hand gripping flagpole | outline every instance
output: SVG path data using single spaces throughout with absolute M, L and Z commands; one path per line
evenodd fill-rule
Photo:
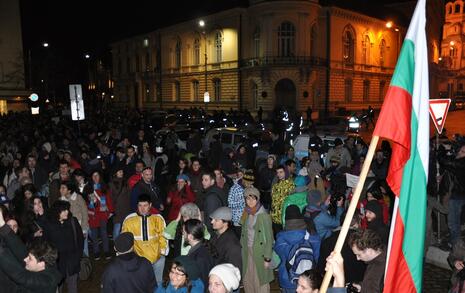
M 360 196 L 362 190 L 374 155 L 379 140 L 379 136 L 373 136 L 371 141 L 367 155 L 363 165 L 359 180 L 356 187 L 355 192 L 352 198 L 344 221 L 336 243 L 334 250 L 335 253 L 340 253 L 344 243 L 350 227 L 350 224 L 354 215 Z M 328 270 L 325 274 L 322 284 L 320 288 L 320 293 L 326 293 L 328 287 L 332 277 L 332 271 Z

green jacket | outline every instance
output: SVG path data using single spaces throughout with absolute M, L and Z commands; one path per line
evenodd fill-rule
M 175 240 L 176 233 L 178 222 L 179 221 L 173 220 L 168 224 L 164 230 L 164 232 L 163 236 L 168 240 Z M 184 244 L 184 236 L 182 236 L 181 243 L 180 251 L 180 255 L 187 255 L 191 247 L 190 245 L 186 246 L 182 245 Z M 209 240 L 211 236 L 205 225 L 204 232 L 204 239 Z
M 265 269 L 264 264 L 264 258 L 272 259 L 272 254 L 274 241 L 273 237 L 272 224 L 270 216 L 262 207 L 262 212 L 258 211 L 256 222 L 254 226 L 255 234 L 254 232 L 253 251 L 253 260 L 255 264 L 259 280 L 261 285 L 269 283 L 274 280 L 273 269 Z M 247 274 L 248 260 L 248 228 L 247 221 L 250 215 L 246 215 L 246 217 L 241 221 L 242 227 L 241 240 L 240 240 L 242 248 L 242 255 L 243 277 Z
M 282 208 L 282 221 L 283 227 L 285 224 L 285 212 L 287 207 L 291 205 L 295 205 L 298 206 L 302 213 L 307 205 L 307 197 L 308 191 L 302 191 L 304 192 L 300 192 L 292 194 L 285 198 Z

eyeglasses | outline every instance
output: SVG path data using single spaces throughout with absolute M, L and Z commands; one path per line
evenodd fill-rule
M 186 275 L 187 274 L 185 274 L 181 272 L 175 268 L 174 268 L 170 270 L 170 274 L 173 274 L 177 276 L 182 277 Z

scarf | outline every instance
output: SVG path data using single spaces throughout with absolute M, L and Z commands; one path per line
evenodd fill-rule
M 262 205 L 261 205 L 260 201 L 257 201 L 257 204 L 252 208 L 251 208 L 246 205 L 245 210 L 244 208 L 245 212 L 249 215 L 253 215 L 254 216 L 260 209 Z

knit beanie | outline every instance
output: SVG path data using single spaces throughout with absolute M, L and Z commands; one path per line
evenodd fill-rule
M 174 259 L 174 261 L 179 263 L 181 264 L 190 280 L 195 280 L 200 278 L 201 277 L 201 273 L 197 263 L 196 262 L 191 256 L 179 256 Z
M 375 213 L 377 218 L 382 219 L 382 208 L 380 204 L 377 200 L 370 200 L 372 201 L 368 201 L 368 202 L 366 205 L 365 210 L 368 210 L 374 213 L 374 215 Z
M 210 271 L 209 276 L 214 275 L 218 277 L 222 281 L 225 288 L 227 292 L 231 292 L 239 287 L 239 285 L 241 278 L 240 270 L 231 264 L 227 263 L 225 264 L 221 264 L 216 266 Z

